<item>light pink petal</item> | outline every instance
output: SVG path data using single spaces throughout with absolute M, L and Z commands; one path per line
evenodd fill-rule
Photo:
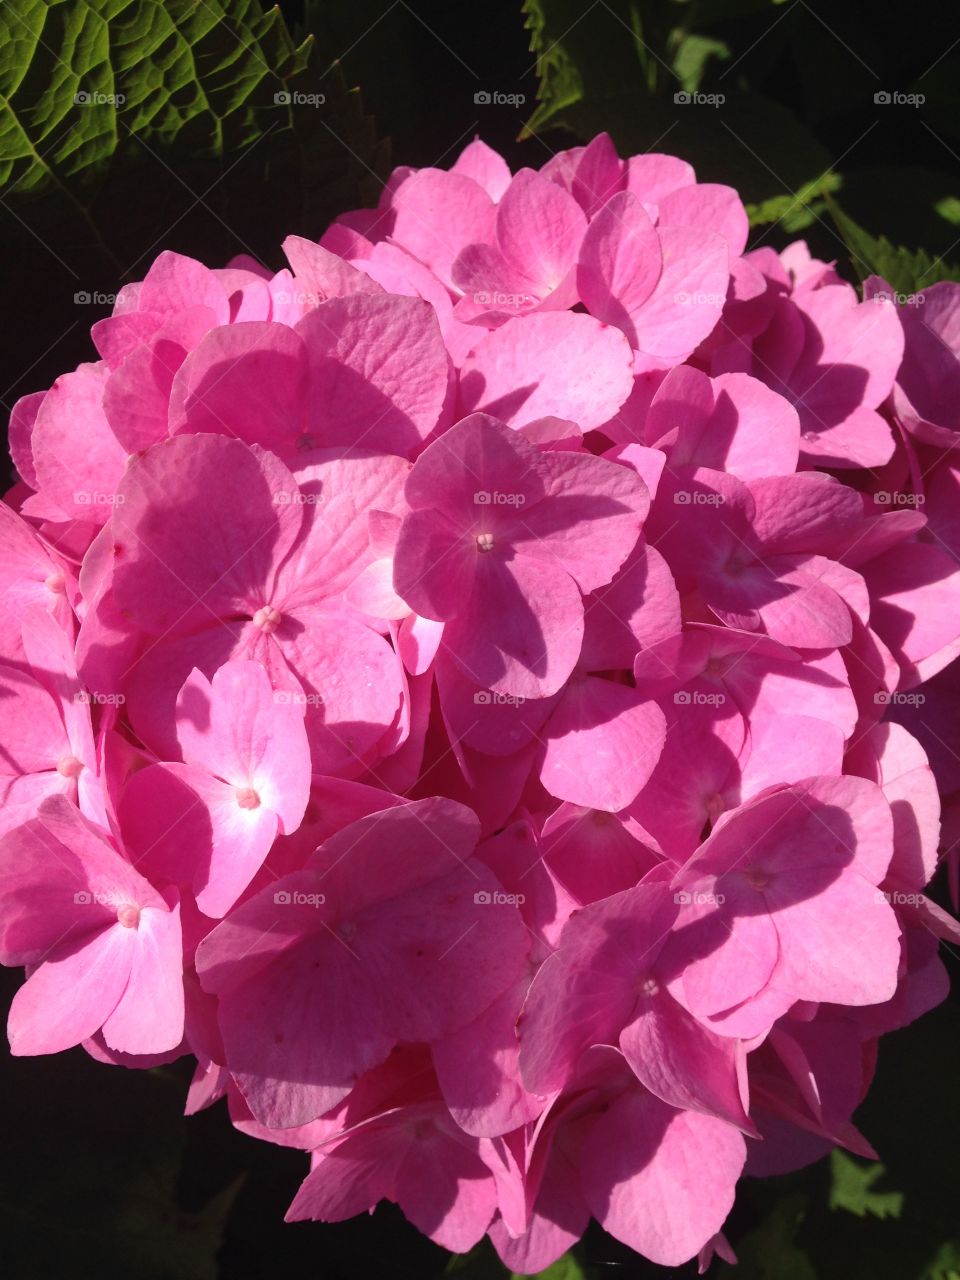
M 117 1006 L 103 1024 L 103 1035 L 109 1047 L 120 1052 L 138 1054 L 162 1053 L 181 1044 L 184 1026 L 184 998 L 179 907 L 166 911 L 149 908 L 141 912 L 137 929 L 127 931 L 135 934 L 136 945 L 133 951 L 126 989 Z
M 793 473 L 797 464 L 800 433 L 799 421 L 796 411 L 788 401 L 756 379 L 744 374 L 732 373 L 712 379 L 711 403 L 706 415 L 693 413 L 673 423 L 679 429 L 670 454 L 671 466 L 688 465 L 725 470 L 747 481 L 766 476 L 783 476 Z M 676 401 L 684 399 L 683 390 L 678 397 L 673 387 L 684 388 L 696 371 L 683 366 L 669 373 L 655 396 L 650 416 L 663 404 L 656 416 L 657 427 L 649 420 L 647 428 L 655 433 L 661 424 L 669 430 L 669 418 L 682 408 Z M 696 405 L 702 404 L 703 392 L 698 388 Z
M 103 525 L 111 513 L 113 498 L 124 472 L 127 451 L 119 442 L 104 413 L 103 394 L 110 372 L 105 363 L 80 365 L 75 371 L 61 376 L 49 390 L 38 412 L 32 438 L 33 458 L 38 486 L 44 497 L 55 504 L 67 516 Z
M 530 507 L 518 507 L 513 528 L 516 546 L 526 555 L 561 566 L 574 577 L 584 594 L 608 584 L 635 546 L 649 507 L 649 496 L 642 480 L 633 469 L 590 456 L 549 450 L 540 457 L 537 467 L 546 491 L 545 500 Z
M 838 424 L 828 426 L 830 411 L 818 406 L 805 424 L 802 434 L 802 455 L 805 461 L 814 465 L 856 468 L 875 468 L 884 466 L 893 456 L 895 441 L 888 422 L 875 410 L 862 406 L 854 407 Z
M 677 189 L 657 199 L 659 223 L 666 226 L 695 227 L 720 234 L 726 240 L 731 261 L 744 252 L 749 230 L 749 222 L 742 202 L 733 188 L 719 184 L 699 183 Z
M 658 205 L 667 195 L 681 188 L 692 186 L 696 181 L 694 169 L 690 164 L 674 156 L 658 153 L 648 153 L 630 157 L 627 161 L 627 189 L 645 203 Z
M 546 746 L 540 773 L 541 781 L 550 794 L 569 802 L 612 812 L 626 808 L 649 779 L 663 748 L 667 724 L 660 708 L 637 691 L 611 681 L 589 676 L 571 681 L 546 727 Z
M 497 240 L 505 258 L 515 270 L 524 273 L 536 282 L 542 295 L 558 289 L 574 265 L 581 241 L 587 229 L 587 220 L 576 201 L 561 188 L 529 169 L 522 169 L 515 175 L 498 207 L 496 221 Z
M 471 179 L 483 188 L 494 202 L 498 202 L 510 183 L 510 170 L 505 160 L 477 136 L 465 147 L 451 167 L 449 171 Z
M 447 393 L 448 360 L 434 309 L 423 300 L 386 295 L 357 295 L 329 300 L 312 310 L 296 328 L 308 348 L 308 395 L 305 427 L 323 446 L 343 444 L 405 455 L 415 450 L 437 425 Z
M 633 344 L 636 336 L 635 318 L 652 294 L 664 267 L 659 236 L 640 202 L 626 191 L 613 196 L 592 220 L 581 248 L 577 273 L 578 292 L 589 311 L 599 319 L 622 329 Z
M 39 488 L 32 455 L 32 435 L 38 413 L 47 392 L 37 392 L 18 398 L 11 411 L 8 432 L 8 441 L 12 460 L 17 471 L 23 480 L 34 489 Z
M 299 1189 L 286 1215 L 286 1221 L 316 1220 L 327 1222 L 341 1221 L 373 1209 L 380 1200 L 390 1196 L 395 1185 L 397 1171 L 409 1147 L 410 1137 L 398 1126 L 390 1126 L 386 1117 L 378 1122 L 363 1126 L 321 1149 L 315 1157 L 311 1171 Z
M 569 676 L 579 656 L 583 633 L 583 608 L 578 587 L 561 567 L 525 555 L 491 564 L 492 556 L 480 563 L 468 610 L 447 623 L 443 641 L 463 670 L 478 688 L 524 697 L 545 697 L 557 691 Z
M 378 521 L 392 530 L 399 527 L 399 516 L 407 511 L 403 494 L 410 467 L 406 461 L 394 455 L 353 449 L 309 452 L 295 469 L 305 513 L 300 538 L 277 574 L 276 605 L 283 611 L 331 600 L 346 589 L 374 559 Z
M 446 1104 L 455 1122 L 469 1134 L 482 1137 L 508 1133 L 536 1119 L 544 1107 L 544 1099 L 527 1091 L 520 1080 L 518 1064 L 519 1044 L 516 1033 L 516 1022 L 527 987 L 525 979 L 516 987 L 508 990 L 475 1019 L 459 1031 L 433 1045 L 433 1059 Z
M 638 648 L 648 649 L 680 631 L 680 599 L 665 558 L 653 547 L 645 545 L 642 538 L 611 582 L 585 598 L 585 633 L 581 664 L 584 670 L 591 671 L 631 667 Z
M 213 271 L 194 259 L 169 251 L 163 251 L 154 261 L 139 288 L 136 298 L 137 309 L 141 311 L 154 311 L 166 318 L 192 306 L 208 306 L 215 314 L 218 323 L 226 324 L 230 318 L 227 295 Z
M 594 1044 L 613 1044 L 633 1013 L 639 985 L 653 966 L 677 912 L 672 895 L 665 885 L 640 885 L 575 912 L 561 934 L 560 950 L 545 961 L 531 984 L 518 1025 L 520 1041 L 520 1067 L 526 1088 L 544 1094 L 563 1087 L 571 1076 L 582 1054 Z
M 778 476 L 750 477 L 750 492 L 754 501 L 754 529 L 760 542 L 776 553 L 819 553 L 839 560 L 835 552 L 838 545 L 852 541 L 855 549 L 859 546 L 859 536 L 867 530 L 862 496 L 831 476 L 816 472 L 789 473 L 787 468 Z
M 960 649 L 960 571 L 954 556 L 939 546 L 915 542 L 893 548 L 863 566 L 863 573 L 871 592 L 871 626 L 891 649 L 900 664 L 906 686 L 911 687 L 931 677 L 952 661 Z
M 713 329 L 720 317 L 726 298 L 729 276 L 728 255 L 725 241 L 714 232 L 686 227 L 659 226 L 657 230 L 663 259 L 663 269 L 651 294 L 632 318 L 635 326 L 635 345 L 639 351 L 654 359 L 675 362 L 685 359 Z
M 446 1125 L 437 1124 L 419 1140 L 412 1141 L 397 1175 L 396 1200 L 406 1217 L 422 1232 L 444 1248 L 460 1253 L 468 1251 L 481 1239 L 496 1209 L 496 1191 L 493 1178 L 477 1153 L 475 1144 L 446 1132 Z
M 192 307 L 175 316 L 145 343 L 133 350 L 111 374 L 103 393 L 103 410 L 119 442 L 128 453 L 138 453 L 167 436 L 170 413 L 170 396 L 175 377 L 188 351 L 195 347 L 216 322 L 213 313 L 206 307 Z M 217 423 L 217 431 L 225 430 L 222 421 Z
M 629 345 L 622 334 L 589 316 L 561 312 L 536 314 L 514 318 L 481 340 L 463 365 L 460 392 L 465 412 L 485 411 L 516 427 L 548 415 L 576 421 L 584 432 L 600 426 L 617 412 L 632 390 L 632 361 Z
M 836 725 L 811 716 L 779 714 L 772 717 L 751 720 L 749 732 L 749 751 L 740 764 L 740 797 L 745 800 L 772 786 L 783 783 L 796 782 L 815 775 L 839 774 L 843 765 L 844 735 Z
M 564 803 L 551 814 L 544 825 L 542 836 L 543 859 L 552 876 L 568 890 L 580 906 L 596 901 L 636 885 L 644 874 L 658 864 L 658 857 L 629 833 L 620 819 L 612 814 Z
M 484 188 L 471 178 L 459 173 L 426 168 L 413 173 L 392 193 L 390 204 L 395 216 L 392 238 L 432 270 L 445 285 L 452 285 L 451 267 L 464 245 L 492 241 L 496 207 Z
M 126 788 L 120 807 L 119 818 L 126 842 L 137 858 L 137 865 L 153 877 L 191 886 L 200 910 L 214 919 L 225 915 L 253 879 L 270 850 L 278 830 L 277 816 L 269 807 L 244 808 L 239 804 L 236 789 L 197 769 L 175 763 L 151 765 L 135 774 Z
M 292 612 L 290 622 L 275 633 L 276 646 L 306 698 L 306 727 L 315 773 L 357 777 L 376 756 L 381 743 L 399 715 L 402 693 L 401 667 L 397 655 L 387 641 L 370 628 L 346 614 L 305 606 Z
M 715 1035 L 700 1025 L 660 986 L 654 993 L 641 996 L 634 1019 L 622 1030 L 619 1043 L 624 1056 L 641 1083 L 661 1100 L 671 1106 L 714 1116 L 748 1132 L 755 1132 L 746 1110 L 746 1053 L 735 1040 Z
M 940 839 L 940 804 L 936 783 L 925 752 L 918 741 L 899 724 L 888 722 L 875 726 L 863 742 L 863 756 L 857 753 L 857 767 L 849 767 L 848 771 L 859 772 L 879 783 L 891 807 L 894 824 L 894 853 L 889 870 L 892 877 L 902 883 L 919 888 L 931 879 L 936 869 Z
M 851 1005 L 872 1005 L 890 999 L 896 990 L 900 948 L 900 930 L 895 914 L 882 895 L 854 871 L 843 871 L 827 893 L 794 899 L 803 873 L 791 877 L 793 884 L 781 896 L 775 884 L 765 894 L 780 938 L 781 959 L 775 982 L 797 998 Z
M 185 762 L 202 768 L 238 789 L 256 792 L 257 803 L 250 812 L 262 805 L 278 815 L 287 834 L 297 829 L 306 808 L 310 783 L 310 754 L 303 723 L 305 705 L 291 696 L 275 691 L 264 668 L 256 662 L 229 662 L 217 670 L 211 683 L 195 668 L 179 693 L 177 708 L 177 733 Z
M 292 234 L 284 240 L 282 247 L 293 272 L 296 289 L 306 291 L 306 296 L 301 300 L 308 306 L 315 306 L 329 298 L 342 297 L 355 293 L 381 293 L 381 287 L 365 273 L 352 266 L 341 257 L 318 244 Z
M 221 616 L 252 614 L 267 601 L 274 566 L 296 539 L 304 509 L 292 500 L 299 491 L 290 473 L 273 455 L 262 453 L 241 442 L 216 435 L 178 437 L 156 446 L 127 468 L 113 522 L 116 560 L 113 585 L 118 602 L 141 627 L 159 634 L 189 623 L 206 625 Z
M 9 777 L 56 769 L 58 761 L 71 755 L 72 751 L 61 714 L 51 694 L 28 673 L 8 666 L 0 666 L 0 709 L 9 738 L 0 760 L 0 775 L 5 783 Z
M 67 953 L 42 963 L 14 996 L 7 1025 L 11 1051 L 16 1056 L 62 1052 L 88 1038 L 103 1025 L 116 1008 L 126 987 L 137 945 L 136 931 L 116 924 L 90 937 Z

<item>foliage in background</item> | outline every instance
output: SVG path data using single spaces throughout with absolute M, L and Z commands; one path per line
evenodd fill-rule
M 958 268 L 949 264 L 960 234 L 960 204 L 956 174 L 925 168 L 859 168 L 858 147 L 874 130 L 904 124 L 903 112 L 915 112 L 939 164 L 956 158 L 948 138 L 956 136 L 960 107 L 960 56 L 950 48 L 956 33 L 938 47 L 937 28 L 953 33 L 956 21 L 946 7 L 929 17 L 915 68 L 890 58 L 875 21 L 863 22 L 862 6 L 783 0 L 607 0 L 586 8 L 576 0 L 524 0 L 523 9 L 539 76 L 538 104 L 525 125 L 529 135 L 560 127 L 586 139 L 602 128 L 610 132 L 622 153 L 666 149 L 692 161 L 701 180 L 725 182 L 738 188 L 762 240 L 774 227 L 788 236 L 811 234 L 824 257 L 848 257 L 854 278 L 886 273 L 899 292 L 911 293 L 939 279 L 957 279 Z M 851 137 L 842 154 L 833 154 L 821 138 L 825 121 L 830 135 Z M 923 96 L 921 104 L 876 101 L 876 94 Z M 785 82 L 790 105 L 781 100 Z
M 224 240 L 245 241 L 253 254 L 275 244 L 292 223 L 317 236 L 337 211 L 373 199 L 387 162 L 358 98 L 308 37 L 296 45 L 278 8 L 265 11 L 258 0 L 7 0 L 0 11 L 0 178 L 9 215 L 29 221 L 38 232 L 52 225 L 62 238 L 65 206 L 76 216 L 72 234 L 87 234 L 123 275 L 149 251 L 148 224 L 161 233 L 175 217 L 205 213 L 213 252 L 223 254 Z

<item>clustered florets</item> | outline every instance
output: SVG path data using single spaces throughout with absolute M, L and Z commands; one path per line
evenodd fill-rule
M 9 435 L 20 480 L 0 508 L 0 677 L 7 725 L 0 849 L 0 958 L 30 971 L 9 1012 L 14 1053 L 52 1053 L 80 1043 L 96 1058 L 135 1067 L 194 1056 L 188 1112 L 226 1096 L 235 1126 L 312 1154 L 289 1217 L 340 1220 L 389 1198 L 439 1244 L 465 1251 L 486 1233 L 514 1271 L 540 1271 L 580 1237 L 591 1215 L 625 1243 L 665 1265 L 731 1252 L 721 1232 L 739 1176 L 795 1169 L 838 1144 L 870 1154 L 851 1117 L 869 1085 L 876 1038 L 932 1008 L 946 993 L 936 941 L 959 927 L 924 895 L 957 821 L 955 680 L 960 643 L 959 286 L 943 283 L 904 303 L 876 278 L 858 293 L 804 246 L 746 251 L 748 221 L 738 196 L 665 154 L 620 159 L 605 136 L 517 174 L 478 141 L 449 170 L 397 170 L 376 209 L 344 214 L 316 244 L 291 236 L 280 273 L 241 258 L 220 270 L 165 252 L 91 332 L 99 356 L 16 405 Z

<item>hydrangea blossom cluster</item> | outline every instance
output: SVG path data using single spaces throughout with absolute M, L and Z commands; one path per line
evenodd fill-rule
M 518 174 L 478 140 L 449 169 L 395 170 L 377 208 L 344 214 L 316 244 L 291 236 L 277 274 L 244 257 L 219 270 L 165 251 L 91 331 L 97 356 L 15 406 L 9 436 L 19 480 L 0 509 L 0 678 L 8 727 L 0 847 L 0 959 L 29 971 L 8 1015 L 14 1054 L 48 1054 L 80 1045 L 103 1062 L 139 1068 L 193 1056 L 188 1114 L 224 1098 L 239 1130 L 310 1154 L 289 1219 L 341 1220 L 389 1199 L 439 1245 L 464 1252 L 486 1234 L 514 1271 L 541 1270 L 579 1238 L 591 1218 L 655 1263 L 733 1256 L 722 1232 L 739 1177 L 797 1169 L 835 1146 L 872 1154 L 851 1118 L 872 1079 L 878 1038 L 936 1006 L 947 990 L 936 941 L 960 930 L 923 892 L 951 845 L 960 798 L 955 693 L 960 663 L 960 285 L 939 284 L 904 302 L 876 278 L 859 294 L 804 246 L 746 251 L 747 219 L 738 195 L 666 154 L 621 158 L 605 135 Z

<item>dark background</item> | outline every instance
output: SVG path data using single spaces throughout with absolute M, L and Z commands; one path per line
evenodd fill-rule
M 302 179 L 293 146 L 238 151 L 212 170 L 200 147 L 168 155 L 132 145 L 96 193 L 93 218 L 80 218 L 69 192 L 46 192 L 30 201 L 0 190 L 0 231 L 4 238 L 4 338 L 0 353 L 0 399 L 7 411 L 17 395 L 48 386 L 59 373 L 94 355 L 86 332 L 109 308 L 74 304 L 77 291 L 114 293 L 125 279 L 138 279 L 162 246 L 218 263 L 246 250 L 279 267 L 279 241 L 288 231 L 316 236 L 336 212 L 372 200 L 391 163 L 447 166 L 476 132 L 517 166 L 539 166 L 555 151 L 600 128 L 609 128 L 623 153 L 651 146 L 693 159 L 701 178 L 733 182 L 752 203 L 790 192 L 832 166 L 844 176 L 837 198 L 863 228 L 952 263 L 960 259 L 957 218 L 937 211 L 960 197 L 957 88 L 960 27 L 954 2 L 880 6 L 848 3 L 703 3 L 701 29 L 726 41 L 732 56 L 710 64 L 701 88 L 730 94 L 731 114 L 673 104 L 677 83 L 659 67 L 640 68 L 622 19 L 629 7 L 601 1 L 553 5 L 563 43 L 582 62 L 584 99 L 564 115 L 568 128 L 544 127 L 522 142 L 517 137 L 536 104 L 535 60 L 517 3 L 337 2 L 281 5 L 291 29 L 316 32 L 319 85 L 337 100 L 339 78 L 363 92 L 327 138 L 312 180 Z M 187 1280 L 306 1276 L 335 1280 L 440 1276 L 449 1258 L 408 1225 L 392 1205 L 348 1224 L 283 1226 L 282 1215 L 306 1170 L 306 1156 L 245 1138 L 229 1126 L 223 1105 L 185 1121 L 181 1115 L 189 1068 L 183 1063 L 146 1073 L 102 1066 L 78 1049 L 51 1059 L 2 1060 L 3 1178 L 0 1190 L 0 1252 L 10 1280 L 83 1277 Z M 960 1043 L 956 999 L 918 1024 L 883 1040 L 875 1086 L 857 1121 L 885 1161 L 859 1210 L 836 1206 L 838 1171 L 826 1162 L 789 1178 L 744 1183 L 728 1231 L 742 1262 L 732 1275 L 748 1280 L 958 1280 L 956 1166 Z M 654 1269 L 593 1227 L 576 1253 L 587 1276 L 690 1276 L 695 1268 Z M 854 281 L 857 268 L 822 206 L 799 232 L 771 220 L 757 226 L 752 241 L 781 247 L 799 234 Z M 877 89 L 909 91 L 923 85 L 924 107 L 876 107 Z M 450 1274 L 469 1280 L 504 1274 L 484 1251 Z M 474 105 L 480 89 L 526 95 L 524 107 Z M 652 46 L 668 4 L 635 5 Z M 3 972 L 7 1002 L 22 975 Z

